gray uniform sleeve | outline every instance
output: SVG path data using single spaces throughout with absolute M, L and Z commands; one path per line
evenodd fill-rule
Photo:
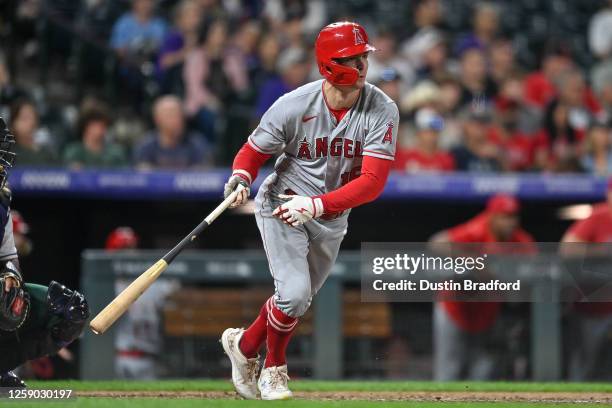
M 281 97 L 264 113 L 257 128 L 253 131 L 248 140 L 249 145 L 257 151 L 264 154 L 275 154 L 281 151 L 286 142 L 285 129 L 286 119 L 287 113 L 285 107 L 282 106 L 283 97 Z
M 399 122 L 399 112 L 395 103 L 389 102 L 382 106 L 381 110 L 372 114 L 374 118 L 371 123 L 370 128 L 364 142 L 363 155 L 389 160 L 394 160 L 395 154 Z
M 12 215 L 9 213 L 8 221 L 4 228 L 4 235 L 2 241 L 0 245 L 0 261 L 5 261 L 18 258 L 13 233 L 13 228 Z

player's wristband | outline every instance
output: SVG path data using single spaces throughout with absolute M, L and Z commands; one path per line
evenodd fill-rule
M 250 186 L 252 183 L 252 177 L 248 171 L 240 169 L 236 169 L 234 170 L 233 171 L 232 176 L 238 176 L 245 180 Z
M 321 198 L 319 197 L 312 197 L 314 213 L 312 218 L 317 218 L 321 216 L 325 213 L 323 202 Z

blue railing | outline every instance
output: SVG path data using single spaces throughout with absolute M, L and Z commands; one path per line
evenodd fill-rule
M 12 170 L 9 181 L 14 194 L 22 196 L 53 196 L 83 198 L 142 199 L 218 199 L 222 193 L 223 186 L 229 174 L 228 168 L 202 171 L 173 171 L 95 170 L 73 171 L 62 169 L 31 169 L 19 168 Z M 588 175 L 510 174 L 470 174 L 466 173 L 434 174 L 418 174 L 412 175 L 393 173 L 390 177 L 382 197 L 387 200 L 412 200 L 416 199 L 478 201 L 498 192 L 516 194 L 520 199 L 528 200 L 571 201 L 596 201 L 605 198 L 606 180 Z M 269 171 L 263 171 L 254 186 L 255 190 Z

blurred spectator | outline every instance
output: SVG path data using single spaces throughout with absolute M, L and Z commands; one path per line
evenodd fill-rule
M 256 109 L 255 114 L 260 118 L 276 100 L 284 94 L 306 83 L 310 67 L 310 62 L 307 54 L 303 49 L 293 48 L 289 48 L 282 52 L 278 59 L 277 68 L 279 76 L 271 79 L 262 84 L 256 104 Z
M 595 122 L 589 129 L 586 141 L 585 153 L 581 162 L 583 168 L 590 173 L 602 176 L 612 175 L 612 142 L 611 138 L 612 134 L 609 126 L 600 122 Z
M 612 118 L 612 58 L 597 65 L 592 69 L 591 76 L 591 83 L 594 91 L 599 101 L 602 105 L 603 115 L 606 119 L 611 120 Z
M 494 109 L 495 120 L 489 131 L 488 138 L 498 149 L 503 154 L 499 155 L 504 171 L 524 171 L 533 169 L 534 160 L 535 138 L 533 134 L 539 124 L 539 117 L 524 105 L 522 76 L 510 73 L 502 82 L 500 92 L 495 100 Z
M 463 119 L 462 123 L 463 135 L 462 144 L 452 149 L 451 153 L 454 159 L 457 170 L 475 172 L 491 172 L 500 170 L 501 166 L 498 160 L 498 150 L 488 139 L 488 128 L 490 124 L 490 115 L 484 111 L 470 109 L 462 114 Z
M 612 326 L 612 302 L 604 302 L 600 301 L 592 302 L 578 301 L 573 304 L 573 312 L 570 318 L 572 344 L 568 347 L 570 351 L 569 362 L 569 379 L 573 381 L 586 381 L 609 377 L 609 373 L 602 373 L 602 362 L 606 353 L 610 330 Z M 572 224 L 563 237 L 560 251 L 563 256 L 571 258 L 577 256 L 583 263 L 587 247 L 578 243 L 599 243 L 603 244 L 612 242 L 612 179 L 609 179 L 607 190 L 607 201 L 594 206 L 591 215 Z M 609 245 L 603 245 L 598 247 L 594 246 L 594 253 L 597 249 L 606 251 L 604 260 L 609 260 Z M 605 285 L 598 290 L 606 290 Z
M 448 75 L 439 79 L 439 99 L 437 108 L 444 118 L 445 125 L 440 135 L 439 145 L 441 149 L 448 150 L 453 148 L 461 142 L 462 134 L 462 124 L 459 117 L 460 107 L 460 103 L 462 92 L 461 86 L 457 79 L 452 76 Z
M 281 51 L 281 45 L 277 35 L 273 32 L 267 32 L 261 36 L 257 49 L 258 70 L 255 74 L 254 81 L 254 85 L 258 88 L 269 79 L 277 75 L 276 70 L 278 57 Z
M 0 48 L 0 116 L 6 117 L 7 112 L 9 106 L 19 99 L 23 99 L 27 97 L 27 95 L 24 90 L 17 86 L 12 81 L 8 66 Z
M 487 50 L 491 45 L 497 33 L 499 25 L 499 16 L 500 12 L 497 6 L 490 2 L 481 2 L 476 4 L 474 11 L 472 25 L 473 23 L 473 32 L 459 39 L 455 47 L 455 51 L 457 55 L 461 55 L 469 49 L 476 48 Z
M 488 301 L 468 302 L 449 301 L 435 302 L 433 322 L 434 338 L 434 379 L 439 381 L 474 380 L 489 380 L 494 378 L 504 345 L 495 343 L 502 336 L 496 335 L 501 329 L 496 323 L 501 310 L 501 303 Z M 433 249 L 444 253 L 452 250 L 449 244 L 471 243 L 479 246 L 473 250 L 483 253 L 491 254 L 510 253 L 514 254 L 521 253 L 528 254 L 536 252 L 533 237 L 521 228 L 519 218 L 520 204 L 515 197 L 499 193 L 488 200 L 486 210 L 465 223 L 435 234 L 430 240 Z M 521 244 L 504 247 L 494 244 L 498 242 L 515 243 Z
M 39 117 L 35 106 L 33 102 L 26 100 L 17 100 L 11 107 L 9 126 L 13 132 L 16 142 L 14 150 L 17 156 L 15 162 L 15 166 L 52 166 L 58 163 L 58 160 L 54 153 L 37 142 L 36 134 L 39 129 Z
M 443 13 L 442 6 L 439 0 L 418 0 L 413 2 L 414 6 L 413 13 L 413 22 L 417 31 L 426 28 L 433 28 L 439 26 L 443 19 Z
M 156 129 L 150 132 L 134 151 L 134 162 L 136 166 L 142 169 L 160 168 L 165 169 L 182 169 L 198 167 L 206 167 L 212 165 L 212 152 L 200 134 L 187 132 L 181 100 L 174 96 L 169 95 L 160 97 L 155 101 L 152 114 Z
M 121 146 L 107 140 L 107 132 L 111 122 L 109 115 L 102 109 L 91 108 L 83 111 L 78 121 L 78 133 L 80 141 L 70 143 L 64 150 L 63 159 L 65 164 L 76 170 L 90 167 L 94 168 L 117 167 L 125 166 L 129 163 L 125 152 Z
M 536 146 L 536 163 L 538 167 L 551 171 L 564 172 L 579 171 L 579 161 L 582 151 L 582 142 L 584 138 L 586 129 L 590 120 L 590 112 L 584 102 L 584 97 L 586 90 L 586 85 L 581 72 L 571 70 L 562 73 L 557 80 L 559 93 L 558 97 L 549 103 L 544 114 L 544 129 L 537 135 Z
M 239 55 L 233 52 L 228 52 L 227 22 L 223 20 L 216 20 L 209 25 L 203 45 L 190 52 L 186 59 L 183 74 L 185 89 L 185 107 L 187 115 L 192 119 L 196 128 L 210 141 L 214 143 L 216 139 L 215 122 L 223 107 L 225 102 L 237 93 L 246 91 L 249 85 L 246 67 Z
M 175 18 L 174 25 L 164 39 L 160 48 L 157 59 L 158 65 L 158 74 L 162 93 L 170 92 L 175 93 L 182 92 L 182 74 L 183 64 L 187 56 L 198 44 L 199 31 L 202 20 L 202 9 L 198 0 L 183 0 L 174 8 Z
M 368 59 L 369 67 L 368 66 L 367 80 L 373 83 L 377 81 L 381 76 L 384 70 L 393 69 L 401 74 L 402 81 L 401 83 L 403 92 L 407 92 L 413 80 L 413 74 L 411 66 L 405 59 L 400 57 L 397 53 L 396 44 L 396 37 L 391 31 L 381 31 L 373 38 L 372 43 L 376 50 L 376 52 L 371 53 Z
M 379 88 L 397 104 L 398 104 L 401 96 L 401 77 L 398 71 L 391 67 L 387 67 L 380 72 L 380 76 L 371 82 Z
M 497 38 L 488 49 L 488 57 L 490 66 L 489 68 L 490 76 L 499 90 L 503 81 L 509 76 L 513 74 L 516 70 L 515 58 L 513 46 L 511 40 L 507 38 Z
M 452 156 L 448 153 L 439 149 L 438 144 L 439 133 L 443 128 L 444 124 L 444 120 L 438 113 L 431 109 L 427 108 L 418 110 L 415 116 L 415 125 L 417 129 L 416 138 L 416 147 L 407 149 L 398 149 L 394 163 L 394 169 L 409 172 L 436 171 L 452 171 L 454 168 L 454 161 Z
M 427 79 L 437 80 L 448 72 L 447 51 L 447 47 L 442 33 L 436 29 L 431 28 L 421 30 L 413 36 L 409 44 L 405 45 L 404 49 L 404 53 L 408 59 L 414 71 L 415 81 Z
M 303 36 L 312 37 L 326 24 L 327 18 L 327 8 L 325 2 L 321 0 L 265 0 L 262 16 L 267 19 L 271 26 L 271 29 L 276 32 L 283 32 L 290 37 L 298 37 L 298 39 Z M 288 41 L 293 45 L 302 45 L 301 42 L 297 44 L 292 41 Z
M 607 4 L 605 8 L 593 15 L 590 21 L 589 26 L 588 38 L 591 51 L 597 58 L 606 59 L 612 55 L 612 30 L 609 28 L 612 27 L 612 0 L 607 0 Z
M 481 48 L 473 47 L 467 49 L 461 54 L 460 61 L 460 80 L 462 87 L 462 92 L 460 105 L 465 107 L 471 104 L 476 109 L 483 109 L 487 108 L 495 94 L 495 88 L 494 84 L 487 75 L 487 65 L 484 52 Z
M 110 42 L 111 47 L 118 52 L 121 57 L 126 57 L 133 58 L 137 60 L 147 60 L 155 54 L 164 38 L 167 29 L 166 24 L 163 20 L 154 16 L 154 0 L 132 0 L 132 7 L 131 11 L 124 14 L 114 25 Z
M 526 77 L 525 82 L 525 91 L 526 101 L 531 104 L 542 109 L 554 98 L 556 92 L 554 84 L 563 72 L 573 68 L 574 64 L 572 60 L 562 51 L 558 51 L 548 53 L 543 57 L 540 71 L 533 72 Z

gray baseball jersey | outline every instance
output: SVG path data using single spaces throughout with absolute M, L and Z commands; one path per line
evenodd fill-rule
M 13 234 L 13 227 L 12 216 L 9 212 L 6 224 L 2 228 L 4 229 L 4 233 L 2 237 L 2 241 L 0 245 L 0 261 L 5 261 L 18 258 L 18 257 Z
M 287 188 L 299 195 L 312 196 L 323 194 L 337 189 L 359 175 L 363 156 L 369 156 L 389 160 L 394 160 L 399 113 L 395 103 L 377 87 L 366 83 L 358 100 L 351 110 L 337 124 L 335 118 L 328 109 L 322 89 L 324 81 L 320 80 L 305 85 L 279 98 L 263 116 L 259 125 L 249 137 L 248 142 L 255 150 L 267 154 L 275 154 L 282 153 L 275 164 L 274 181 L 267 185 L 276 193 L 283 193 Z
M 296 228 L 290 227 L 271 215 L 272 211 L 281 203 L 276 196 L 289 191 L 302 196 L 315 196 L 336 190 L 360 175 L 363 155 L 386 160 L 394 160 L 399 114 L 398 109 L 393 101 L 375 86 L 366 83 L 357 102 L 338 123 L 327 106 L 322 88 L 323 79 L 305 85 L 279 98 L 263 116 L 259 125 L 249 137 L 248 142 L 258 153 L 275 154 L 281 153 L 275 164 L 275 170 L 262 184 L 256 198 L 256 217 L 275 284 L 276 305 L 289 316 L 298 317 L 305 313 L 313 297 L 329 275 L 347 228 L 348 211 L 333 219 L 316 219 Z

